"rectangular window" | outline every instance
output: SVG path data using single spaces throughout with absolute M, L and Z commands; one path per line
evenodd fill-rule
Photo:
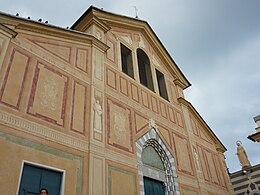
M 127 48 L 127 47 L 122 44 L 120 44 L 121 50 L 121 57 L 122 71 L 132 78 L 134 78 L 133 64 L 132 61 L 132 54 L 131 50 Z
M 165 81 L 164 76 L 161 72 L 156 69 L 156 73 L 158 86 L 160 96 L 167 100 L 168 100 L 168 96 L 167 92 L 166 85 Z
M 24 163 L 22 173 L 20 185 L 18 195 L 38 195 L 41 188 L 45 188 L 48 190 L 48 194 L 52 195 L 50 194 L 60 195 L 62 190 L 62 186 L 63 172 L 61 171 L 53 170 L 48 168 L 42 167 L 35 165 Z

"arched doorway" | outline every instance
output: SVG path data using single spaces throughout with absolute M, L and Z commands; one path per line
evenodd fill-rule
M 152 129 L 145 134 L 136 141 L 137 156 L 138 164 L 139 182 L 140 194 L 145 195 L 145 190 L 152 190 L 151 194 L 152 193 L 157 190 L 159 190 L 159 193 L 163 193 L 167 195 L 178 195 L 180 194 L 178 186 L 177 177 L 176 171 L 174 163 L 174 159 L 170 152 L 157 133 L 153 127 Z M 149 159 L 145 159 L 147 158 L 142 155 L 146 155 L 150 153 L 154 157 L 155 161 L 151 163 L 148 163 Z M 157 185 L 156 189 L 150 189 L 148 185 Z M 164 192 L 162 191 L 162 184 Z
M 165 195 L 165 181 L 166 183 L 165 174 L 165 168 L 160 156 L 156 150 L 154 146 L 150 145 L 152 140 L 153 139 L 149 139 L 144 146 L 142 153 L 143 172 L 144 190 L 145 194 L 152 195 Z

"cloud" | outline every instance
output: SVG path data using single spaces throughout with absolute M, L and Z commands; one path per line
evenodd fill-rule
M 257 145 L 246 138 L 250 134 L 254 133 L 254 127 L 253 117 L 259 113 L 260 101 L 259 103 L 260 95 L 258 89 L 260 85 L 260 72 L 259 68 L 260 58 L 259 54 L 260 48 L 260 33 L 258 36 L 248 38 L 247 42 L 235 47 L 232 51 L 224 54 L 217 59 L 212 60 L 210 67 L 205 67 L 206 70 L 202 70 L 198 77 L 193 78 L 194 83 L 193 89 L 187 90 L 186 95 L 188 100 L 192 102 L 206 120 L 213 130 L 230 152 L 228 150 L 227 154 L 230 160 L 229 165 L 232 172 L 240 168 L 235 155 L 235 142 L 241 139 L 247 148 L 250 148 L 249 155 L 253 163 L 253 164 L 260 163 L 255 155 Z

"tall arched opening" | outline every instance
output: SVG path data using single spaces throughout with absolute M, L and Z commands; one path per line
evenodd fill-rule
M 180 195 L 178 184 L 176 170 L 173 156 L 172 155 L 155 130 L 153 127 L 152 129 L 145 134 L 136 141 L 137 157 L 138 165 L 139 183 L 140 195 L 145 195 L 145 189 L 147 192 L 147 185 L 144 184 L 149 184 L 158 186 L 160 189 L 160 183 L 164 183 L 164 195 Z M 149 158 L 145 157 L 150 155 L 146 153 L 148 153 L 155 158 L 153 158 L 153 162 L 149 163 Z M 159 192 L 162 193 L 162 192 L 159 188 Z M 152 192 L 155 189 L 151 189 Z M 149 193 L 153 195 L 153 192 Z

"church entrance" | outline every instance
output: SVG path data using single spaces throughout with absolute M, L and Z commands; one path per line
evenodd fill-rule
M 165 195 L 165 187 L 163 183 L 163 182 L 156 180 L 146 177 L 144 177 L 144 187 L 145 195 Z
M 152 127 L 150 130 L 136 141 L 137 158 L 140 195 L 169 195 L 180 194 L 178 184 L 176 170 L 173 156 L 159 136 L 156 131 L 156 128 Z

